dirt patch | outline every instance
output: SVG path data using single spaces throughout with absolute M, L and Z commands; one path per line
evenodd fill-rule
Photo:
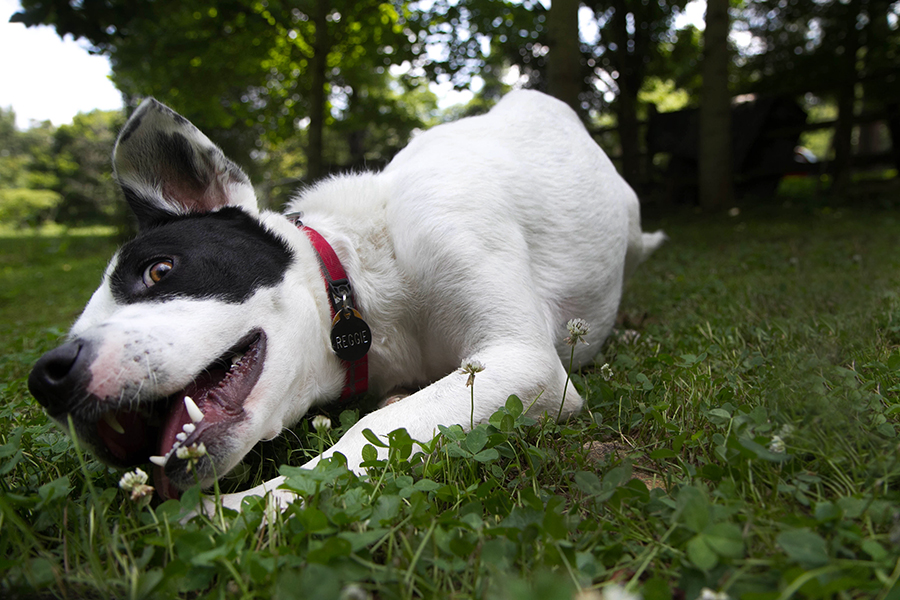
M 592 463 L 598 464 L 607 462 L 609 458 L 630 459 L 633 466 L 632 476 L 643 482 L 649 489 L 658 488 L 665 488 L 665 476 L 659 473 L 653 462 L 642 453 L 619 441 L 592 441 L 584 444 L 583 448 L 586 452 L 586 458 Z

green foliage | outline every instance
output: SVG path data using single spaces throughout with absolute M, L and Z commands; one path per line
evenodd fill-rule
M 355 166 L 374 157 L 384 160 L 404 144 L 412 130 L 426 125 L 423 114 L 434 111 L 435 98 L 420 94 L 407 94 L 423 81 L 417 77 L 394 78 L 389 69 L 412 59 L 418 33 L 410 28 L 408 3 L 373 0 L 343 0 L 327 3 L 159 1 L 155 2 L 111 1 L 102 7 L 51 0 L 25 0 L 17 18 L 29 25 L 40 23 L 54 25 L 58 33 L 84 37 L 110 58 L 115 83 L 132 105 L 145 96 L 155 96 L 187 117 L 253 176 L 258 175 L 253 158 L 296 136 L 298 129 L 305 129 L 306 160 L 294 163 L 309 169 L 313 160 L 326 166 Z M 331 137 L 322 147 L 311 147 L 325 129 Z M 291 173 L 288 177 L 297 178 L 306 173 Z
M 130 105 L 152 94 L 188 117 L 261 185 L 264 205 L 277 206 L 287 198 L 290 185 L 335 171 L 385 164 L 415 130 L 439 121 L 434 96 L 426 89 L 431 82 L 478 90 L 471 105 L 451 111 L 448 116 L 482 111 L 514 85 L 547 90 L 547 63 L 554 46 L 547 27 L 554 5 L 534 0 L 438 0 L 422 3 L 399 0 L 347 0 L 296 2 L 240 0 L 108 0 L 100 4 L 59 0 L 24 0 L 15 21 L 54 26 L 59 34 L 84 38 L 111 60 L 114 80 Z M 737 49 L 729 80 L 732 92 L 833 98 L 843 97 L 835 169 L 845 174 L 850 154 L 854 100 L 863 112 L 897 113 L 898 5 L 891 0 L 856 2 L 837 0 L 754 0 L 733 5 L 732 41 Z M 592 124 L 617 127 L 604 138 L 629 182 L 640 189 L 648 180 L 641 157 L 644 138 L 641 123 L 652 104 L 661 111 L 699 102 L 702 35 L 697 26 L 675 24 L 687 0 L 586 2 L 581 7 L 580 70 L 575 68 L 581 109 Z M 57 190 L 65 196 L 60 212 L 72 223 L 109 212 L 106 202 L 58 189 L 49 181 L 4 187 Z M 803 138 L 823 158 L 833 138 L 821 130 Z M 25 169 L 31 177 L 53 177 L 54 169 Z M 11 168 L 23 168 L 0 163 L 0 182 Z
M 424 42 L 446 46 L 446 51 L 417 63 L 430 80 L 451 83 L 458 89 L 466 88 L 475 77 L 482 78 L 486 84 L 481 96 L 495 100 L 505 89 L 500 80 L 508 67 L 515 64 L 528 79 L 529 87 L 540 87 L 543 81 L 547 50 L 546 31 L 547 10 L 543 4 L 534 1 L 514 2 L 503 0 L 466 0 L 458 2 L 440 0 L 411 16 L 424 32 Z
M 838 90 L 859 83 L 865 90 L 863 96 L 868 104 L 876 106 L 895 103 L 898 91 L 898 83 L 886 74 L 896 69 L 900 34 L 897 24 L 898 6 L 887 0 L 873 0 L 865 2 L 845 2 L 838 0 L 797 0 L 790 2 L 756 0 L 745 4 L 737 14 L 738 28 L 753 35 L 754 45 L 740 60 L 740 77 L 742 88 L 749 90 L 796 94 L 810 91 L 820 95 L 831 96 Z
M 123 205 L 119 202 L 117 188 L 112 179 L 110 157 L 116 134 L 122 123 L 121 114 L 115 111 L 98 111 L 76 115 L 72 123 L 55 128 L 48 122 L 34 125 L 25 131 L 18 131 L 15 126 L 14 113 L 0 109 L 0 218 L 0 222 L 22 225 L 52 220 L 69 224 L 108 222 Z
M 53 170 L 58 183 L 55 188 L 64 199 L 54 219 L 67 223 L 109 223 L 119 210 L 125 208 L 120 199 L 118 188 L 113 179 L 110 158 L 117 134 L 124 122 L 122 113 L 115 111 L 93 111 L 86 114 L 76 114 L 71 124 L 62 125 L 55 131 L 53 139 Z
M 18 131 L 15 124 L 15 115 L 13 111 L 0 108 L 0 222 L 18 225 L 35 224 L 53 214 L 61 199 L 59 193 L 52 188 L 59 182 L 52 172 L 52 126 L 48 123 L 39 124 L 24 132 Z
M 514 398 L 473 431 L 443 426 L 437 439 L 416 442 L 400 429 L 385 441 L 370 435 L 366 479 L 349 472 L 340 458 L 324 461 L 312 472 L 294 468 L 357 422 L 356 410 L 332 416 L 336 430 L 318 434 L 305 419 L 284 439 L 261 445 L 236 474 L 222 483 L 224 492 L 281 473 L 302 499 L 282 514 L 267 512 L 262 502 L 248 499 L 242 512 L 178 523 L 199 492 L 153 506 L 134 504 L 116 486 L 120 475 L 96 463 L 53 425 L 27 395 L 25 380 L 30 364 L 55 342 L 94 286 L 112 244 L 108 236 L 8 234 L 0 239 L 1 339 L 8 350 L 0 364 L 0 595 L 91 597 L 281 597 L 303 592 L 316 598 L 367 597 L 571 598 L 577 589 L 618 583 L 648 599 L 697 598 L 705 587 L 733 598 L 884 598 L 897 581 L 900 455 L 896 447 L 900 406 L 900 265 L 895 251 L 897 218 L 893 213 L 808 208 L 786 216 L 672 217 L 661 223 L 673 239 L 643 265 L 626 290 L 621 325 L 604 348 L 597 366 L 572 377 L 587 402 L 581 416 L 559 425 L 527 411 L 530 399 Z M 380 458 L 374 447 L 389 446 L 388 458 Z
M 684 89 L 678 88 L 672 79 L 664 81 L 654 77 L 648 77 L 644 82 L 643 86 L 639 95 L 639 100 L 648 105 L 653 105 L 660 112 L 670 112 L 684 109 L 690 104 L 691 100 L 690 94 Z
M 52 213 L 62 200 L 61 194 L 51 190 L 36 190 L 19 188 L 9 189 L 0 188 L 0 222 L 22 225 L 37 225 L 45 215 Z
M 510 69 L 529 87 L 546 90 L 546 61 L 551 44 L 547 29 L 548 10 L 541 2 L 494 0 L 439 1 L 423 5 L 404 1 L 348 0 L 327 3 L 155 1 L 112 0 L 101 6 L 57 0 L 25 0 L 15 19 L 28 25 L 43 24 L 55 26 L 59 34 L 87 38 L 96 51 L 110 56 L 115 83 L 131 104 L 150 94 L 181 112 L 258 180 L 261 174 L 266 190 L 309 174 L 316 177 L 337 167 L 349 168 L 386 162 L 405 142 L 412 131 L 435 121 L 435 97 L 421 91 L 430 82 L 451 82 L 458 90 L 481 80 L 477 107 L 488 105 L 510 88 Z M 588 3 L 600 35 L 581 44 L 580 98 L 595 121 L 614 104 L 629 148 L 629 165 L 638 148 L 636 97 L 647 75 L 657 76 L 695 94 L 699 37 L 696 30 L 673 31 L 673 19 L 685 1 Z M 268 172 L 265 167 L 287 162 L 292 166 L 292 173 Z M 268 203 L 278 205 L 285 194 L 276 189 Z M 286 162 L 280 155 L 282 143 L 303 150 L 288 149 Z

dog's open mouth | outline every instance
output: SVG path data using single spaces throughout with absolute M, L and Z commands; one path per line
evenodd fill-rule
M 262 330 L 254 330 L 197 376 L 188 386 L 176 393 L 149 405 L 130 410 L 119 409 L 105 413 L 97 424 L 98 437 L 119 464 L 130 466 L 152 461 L 156 489 L 163 498 L 178 497 L 179 489 L 193 484 L 195 477 L 208 480 L 214 472 L 211 456 L 216 454 L 216 446 L 228 437 L 228 430 L 244 418 L 244 403 L 260 376 L 265 359 L 266 335 Z M 188 469 L 189 463 L 194 468 L 193 474 Z

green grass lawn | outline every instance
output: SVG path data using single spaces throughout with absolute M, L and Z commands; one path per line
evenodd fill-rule
M 524 411 L 531 399 L 512 399 L 489 422 L 468 433 L 449 427 L 429 446 L 429 454 L 413 454 L 409 437 L 397 432 L 390 460 L 371 463 L 370 478 L 359 479 L 337 462 L 325 462 L 311 473 L 290 466 L 280 468 L 306 500 L 266 520 L 258 502 L 240 513 L 177 523 L 180 511 L 200 492 L 187 492 L 180 502 L 134 502 L 117 486 L 120 477 L 83 454 L 29 398 L 25 382 L 31 363 L 54 345 L 92 292 L 114 245 L 112 235 L 88 232 L 0 235 L 0 597 L 92 598 L 613 598 L 612 584 L 648 599 L 900 598 L 900 218 L 889 209 L 780 211 L 715 217 L 686 214 L 647 224 L 665 228 L 672 240 L 643 265 L 626 289 L 618 331 L 601 350 L 596 367 L 572 376 L 588 401 L 581 416 L 560 425 Z M 298 465 L 356 421 L 356 411 L 330 415 L 336 428 L 317 434 L 306 419 L 280 440 L 260 445 L 241 468 L 223 482 L 225 492 L 274 475 L 283 463 Z

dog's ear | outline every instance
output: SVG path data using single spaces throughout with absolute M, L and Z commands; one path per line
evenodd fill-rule
M 143 101 L 130 118 L 118 137 L 113 153 L 113 161 L 116 177 L 142 229 L 173 215 L 210 212 L 226 206 L 238 206 L 254 214 L 258 212 L 254 190 L 246 174 L 188 120 L 154 99 L 148 98 Z

